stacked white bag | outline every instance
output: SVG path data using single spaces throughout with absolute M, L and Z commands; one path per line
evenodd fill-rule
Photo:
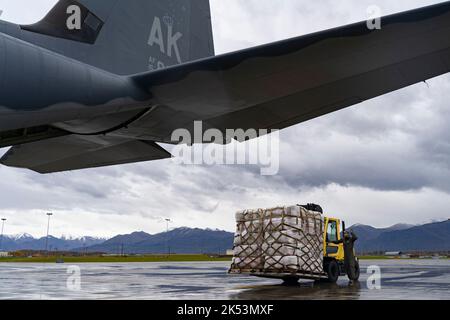
M 322 213 L 309 211 L 299 205 L 289 207 L 280 207 L 269 209 L 247 210 L 236 213 L 237 228 L 234 245 L 234 257 L 230 272 L 247 273 L 257 272 L 270 273 L 298 273 L 319 274 L 323 272 L 323 233 L 324 223 Z
M 237 266 L 237 269 L 259 269 L 263 268 L 264 262 L 261 250 L 263 243 L 263 239 L 261 219 L 263 212 L 260 210 L 245 210 L 236 214 L 237 229 L 234 240 L 234 252 L 233 265 Z

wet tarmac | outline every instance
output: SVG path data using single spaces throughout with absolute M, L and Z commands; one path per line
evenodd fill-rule
M 277 280 L 264 279 L 248 276 L 227 275 L 228 263 L 162 263 L 84 264 L 75 265 L 63 264 L 0 264 L 0 299 L 188 299 L 300 299 L 375 299 L 379 300 L 402 299 L 450 299 L 450 260 L 374 260 L 361 262 L 361 280 L 356 283 L 350 283 L 346 277 L 342 277 L 337 284 L 315 283 L 311 281 L 301 281 L 297 286 L 286 286 Z M 381 272 L 380 283 L 376 276 L 366 273 L 370 266 L 377 266 Z

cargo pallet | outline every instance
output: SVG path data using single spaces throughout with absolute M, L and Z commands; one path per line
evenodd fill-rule
M 228 274 L 241 275 L 248 275 L 252 276 L 268 278 L 277 279 L 291 279 L 293 278 L 297 280 L 301 279 L 310 280 L 318 280 L 327 279 L 327 273 L 299 272 L 294 272 L 286 270 L 259 270 L 241 269 L 239 270 L 230 270 Z

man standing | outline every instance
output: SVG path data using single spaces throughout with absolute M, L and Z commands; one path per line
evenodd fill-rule
M 346 230 L 343 234 L 343 238 L 340 240 L 333 243 L 338 244 L 343 243 L 344 253 L 344 267 L 349 279 L 353 281 L 358 281 L 360 274 L 359 264 L 356 259 L 354 251 L 354 243 L 358 238 L 355 233 L 351 230 L 350 232 Z
M 344 262 L 344 266 L 348 276 L 350 280 L 357 281 L 359 278 L 360 273 L 358 260 L 357 262 L 354 251 L 354 243 L 358 238 L 355 233 L 351 230 L 350 232 L 346 231 L 345 230 L 344 235 L 343 244 L 345 257 Z

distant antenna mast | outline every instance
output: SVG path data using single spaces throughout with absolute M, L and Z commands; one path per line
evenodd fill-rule
M 169 256 L 170 255 L 169 238 L 169 223 L 172 222 L 171 219 L 167 218 L 165 219 L 166 223 L 166 252 Z
M 46 240 L 45 251 L 48 256 L 48 245 L 49 233 L 50 221 L 50 217 L 54 214 L 50 212 L 46 213 L 47 217 L 48 215 L 47 233 Z
M 6 220 L 8 219 L 4 218 L 3 218 L 1 219 L 2 223 L 1 233 L 0 244 L 0 253 L 2 250 L 3 239 L 4 225 Z

